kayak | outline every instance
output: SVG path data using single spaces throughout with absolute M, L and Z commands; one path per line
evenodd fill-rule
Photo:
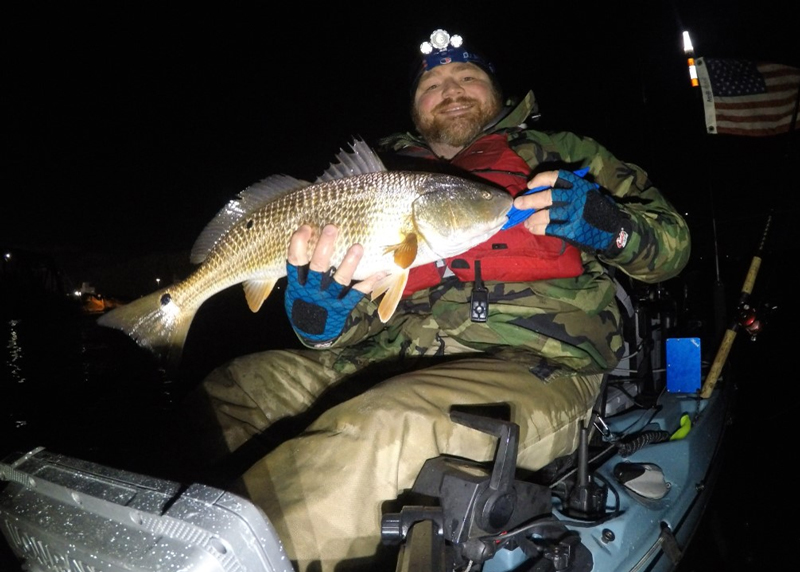
M 558 469 L 520 477 L 513 469 L 514 448 L 513 430 L 504 431 L 503 421 L 466 419 L 466 424 L 500 436 L 494 467 L 443 457 L 429 461 L 414 486 L 416 493 L 437 498 L 436 508 L 422 505 L 405 506 L 399 513 L 383 516 L 383 538 L 390 543 L 401 541 L 398 570 L 480 570 L 484 572 L 559 571 L 674 571 L 698 527 L 718 477 L 726 429 L 732 421 L 736 388 L 724 383 L 707 398 L 693 394 L 664 391 L 648 406 L 633 405 L 606 417 L 599 416 L 594 430 L 596 438 L 581 444 L 575 455 Z

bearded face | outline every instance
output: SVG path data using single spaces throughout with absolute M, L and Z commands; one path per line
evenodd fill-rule
M 465 93 L 457 96 L 443 99 L 428 111 L 421 111 L 419 105 L 415 105 L 412 110 L 412 119 L 419 133 L 430 143 L 439 143 L 457 147 L 464 147 L 480 134 L 483 129 L 500 111 L 502 105 L 500 93 L 494 87 L 488 93 L 486 98 L 480 99 Z M 459 109 L 459 113 L 450 113 L 455 109 Z

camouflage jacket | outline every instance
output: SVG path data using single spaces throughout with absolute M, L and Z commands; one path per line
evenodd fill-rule
M 548 133 L 517 127 L 528 117 L 533 99 L 532 93 L 488 133 L 506 133 L 511 147 L 535 171 L 588 167 L 595 181 L 611 193 L 634 223 L 627 247 L 614 258 L 582 252 L 583 273 L 579 277 L 519 283 L 487 282 L 490 306 L 486 323 L 470 321 L 470 298 L 473 284 L 453 278 L 403 299 L 394 316 L 385 325 L 377 318 L 376 303 L 365 297 L 351 314 L 343 334 L 330 347 L 340 354 L 335 367 L 342 371 L 354 371 L 370 363 L 395 358 L 403 359 L 472 350 L 530 362 L 534 372 L 547 379 L 562 369 L 587 373 L 607 371 L 616 367 L 624 349 L 615 283 L 608 268 L 616 268 L 633 278 L 651 284 L 674 277 L 684 268 L 690 256 L 690 236 L 687 224 L 638 166 L 620 161 L 595 140 L 568 132 Z M 409 133 L 399 133 L 381 140 L 381 150 L 398 152 L 407 147 L 428 147 L 421 139 Z

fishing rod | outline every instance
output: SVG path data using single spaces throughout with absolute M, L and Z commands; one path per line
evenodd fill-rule
M 754 335 L 760 330 L 761 324 L 757 318 L 754 309 L 750 306 L 749 301 L 761 263 L 764 247 L 772 218 L 772 213 L 769 213 L 767 220 L 758 248 L 752 259 L 742 287 L 738 305 L 737 317 L 731 323 L 725 333 L 712 365 L 704 382 L 700 394 L 700 398 L 709 398 L 714 389 L 722 369 L 726 362 L 734 340 L 739 330 L 743 328 Z

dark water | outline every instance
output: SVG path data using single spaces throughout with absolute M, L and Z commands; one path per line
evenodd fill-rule
M 293 342 L 279 307 L 272 301 L 256 316 L 249 314 L 238 290 L 222 293 L 208 302 L 197 317 L 186 345 L 185 365 L 180 372 L 168 374 L 122 333 L 96 326 L 96 316 L 80 312 L 77 304 L 45 296 L 5 309 L 0 327 L 3 360 L 0 381 L 0 456 L 42 445 L 49 450 L 161 478 L 151 437 L 172 413 L 182 395 L 212 368 L 233 356 Z M 771 322 L 754 342 L 740 334 L 734 345 L 725 379 L 737 385 L 739 396 L 735 420 L 728 433 L 721 475 L 701 527 L 678 569 L 682 572 L 742 570 L 782 570 L 793 560 L 792 549 L 800 544 L 800 528 L 797 523 L 795 426 L 789 423 L 797 403 L 797 373 L 790 366 L 792 352 L 796 351 L 788 312 L 776 312 Z M 0 545 L 0 570 L 16 570 L 17 566 L 4 542 Z

